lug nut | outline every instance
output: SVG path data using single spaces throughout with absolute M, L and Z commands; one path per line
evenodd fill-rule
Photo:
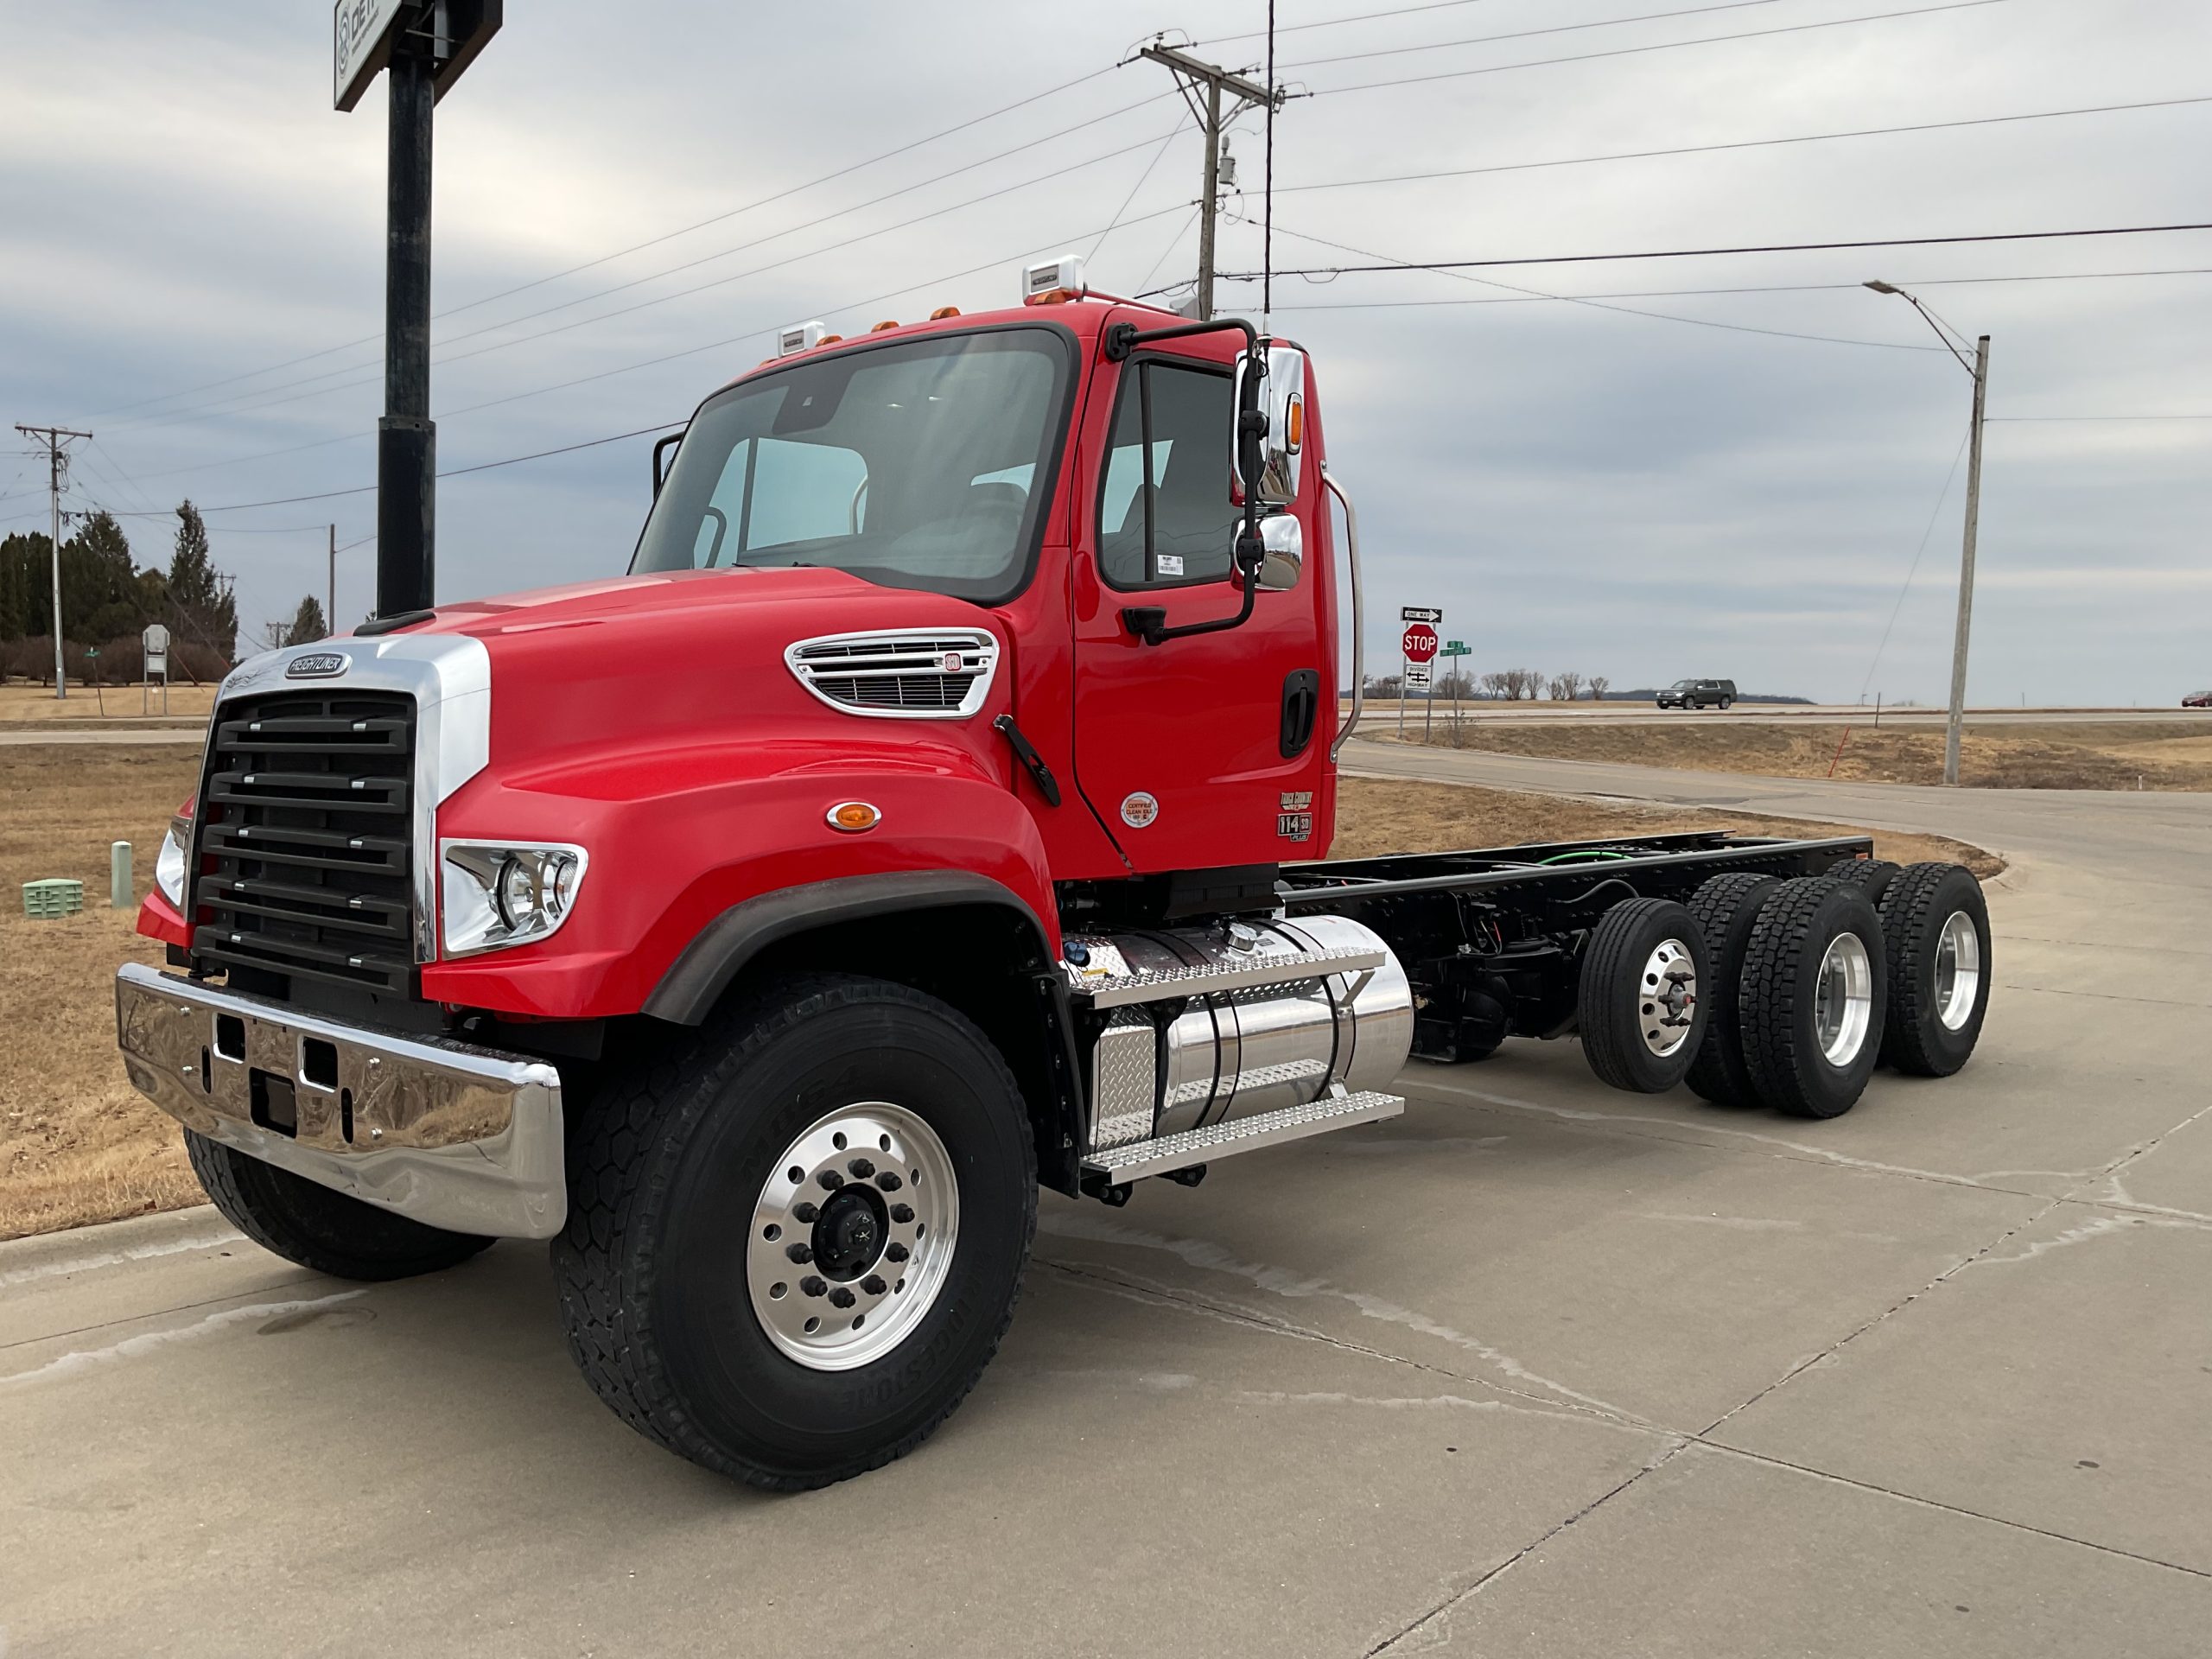
M 887 1287 L 885 1282 L 880 1276 L 870 1274 L 861 1281 L 861 1288 L 871 1296 L 880 1296 L 885 1294 Z
M 894 1242 L 887 1246 L 885 1255 L 887 1259 L 894 1262 L 903 1262 L 909 1259 L 909 1249 L 903 1244 Z
M 847 1167 L 851 1176 L 857 1179 L 865 1179 L 874 1173 L 874 1166 L 872 1161 L 864 1157 L 856 1157 L 849 1161 Z
M 834 1190 L 843 1185 L 843 1177 L 837 1172 L 833 1169 L 823 1169 L 816 1176 L 818 1182 L 825 1190 Z
M 793 1206 L 791 1212 L 793 1219 L 804 1224 L 811 1224 L 817 1219 L 819 1211 L 812 1203 L 803 1201 Z
M 827 1290 L 826 1281 L 816 1275 L 807 1275 L 800 1281 L 799 1287 L 803 1294 L 810 1297 L 822 1297 Z
M 857 1299 L 849 1288 L 841 1286 L 830 1293 L 829 1300 L 833 1306 L 840 1309 L 847 1309 L 854 1306 Z
M 806 1263 L 812 1260 L 813 1253 L 810 1244 L 801 1242 L 790 1244 L 785 1252 L 788 1259 L 796 1263 Z
M 904 1224 L 912 1222 L 914 1217 L 914 1213 L 911 1206 L 902 1202 L 890 1206 L 889 1212 L 891 1217 L 895 1223 Z
M 875 1182 L 879 1188 L 887 1192 L 896 1192 L 904 1185 L 901 1178 L 894 1173 L 886 1171 L 875 1176 Z

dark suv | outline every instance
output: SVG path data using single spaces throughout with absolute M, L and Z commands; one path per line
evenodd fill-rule
M 1726 709 L 1732 706 L 1737 694 L 1735 683 L 1728 679 L 1694 678 L 1681 680 L 1658 691 L 1656 699 L 1658 707 L 1691 709 L 1711 707 Z

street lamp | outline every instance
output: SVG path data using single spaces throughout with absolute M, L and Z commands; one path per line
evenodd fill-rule
M 1950 698 L 1947 726 L 1943 783 L 1957 787 L 1977 538 L 1979 499 L 1990 337 L 1985 334 L 1977 339 L 1974 359 L 1970 363 L 1953 339 L 1962 344 L 1964 337 L 1939 321 L 1915 296 L 1891 283 L 1874 279 L 1863 285 L 1876 293 L 1904 298 L 1926 320 L 1951 353 L 1974 378 L 1969 464 Z

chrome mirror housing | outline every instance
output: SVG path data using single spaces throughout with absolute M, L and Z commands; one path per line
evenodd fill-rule
M 1287 514 L 1280 514 L 1263 519 L 1262 528 L 1265 552 L 1256 579 L 1260 592 L 1287 592 L 1295 588 L 1303 569 L 1302 531 L 1298 519 Z
M 1257 403 L 1266 424 L 1260 443 L 1257 496 L 1264 508 L 1277 509 L 1291 505 L 1298 499 L 1302 468 L 1305 413 L 1306 353 L 1296 347 L 1266 342 L 1264 368 Z M 1248 352 L 1238 359 L 1236 409 L 1243 409 L 1244 380 L 1254 370 L 1253 354 Z M 1235 479 L 1233 499 L 1241 505 L 1243 498 L 1243 480 Z M 1244 449 L 1233 431 L 1231 454 L 1241 457 Z

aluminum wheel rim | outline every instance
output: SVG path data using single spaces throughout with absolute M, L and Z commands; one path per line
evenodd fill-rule
M 1953 912 L 1945 920 L 1938 935 L 1936 959 L 1935 987 L 1938 1020 L 1946 1029 L 1956 1031 L 1964 1027 L 1978 1004 L 1980 977 L 1980 936 L 1971 918 L 1964 911 Z
M 1694 961 L 1685 943 L 1672 938 L 1662 941 L 1649 956 L 1638 980 L 1638 1029 L 1647 1050 L 1658 1058 L 1674 1055 L 1689 1039 L 1698 995 Z
M 1872 961 L 1864 942 L 1854 933 L 1846 932 L 1831 940 L 1821 963 L 1814 1000 L 1816 1040 L 1829 1065 L 1846 1068 L 1859 1055 L 1871 1025 L 1872 1004 Z
M 924 1319 L 943 1287 L 957 1246 L 958 1194 L 951 1159 L 938 1134 L 916 1114 L 889 1102 L 864 1102 L 842 1108 L 818 1119 L 783 1152 L 755 1203 L 746 1263 L 747 1287 L 756 1319 L 778 1351 L 810 1370 L 843 1370 L 868 1364 L 899 1347 Z

